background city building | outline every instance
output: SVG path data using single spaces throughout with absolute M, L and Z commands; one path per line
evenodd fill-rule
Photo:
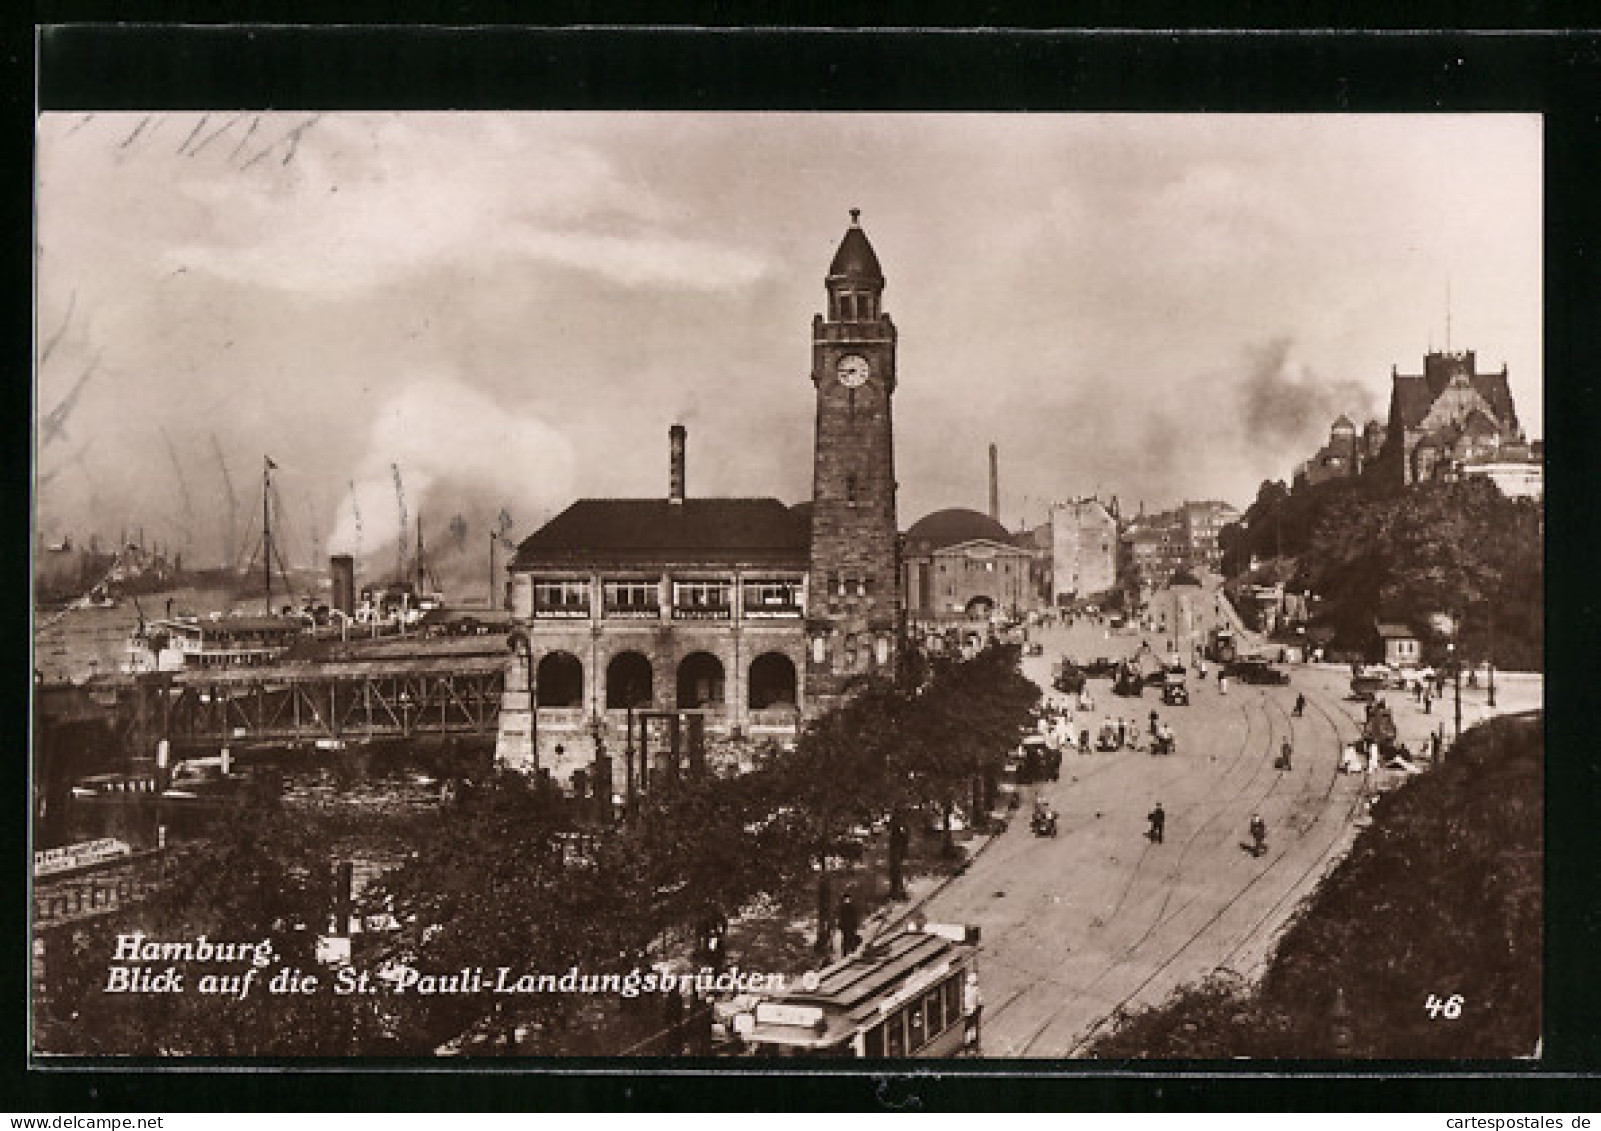
M 1393 367 L 1387 454 L 1396 461 L 1401 483 L 1410 484 L 1434 478 L 1450 479 L 1462 474 L 1483 474 L 1524 494 L 1539 494 L 1540 474 L 1532 469 L 1541 463 L 1541 451 L 1527 441 L 1517 417 L 1505 366 L 1493 373 L 1478 373 L 1474 350 L 1426 353 L 1422 374 L 1403 374 Z M 1517 464 L 1526 465 L 1518 474 L 1509 469 Z
M 1118 568 L 1118 532 L 1116 519 L 1107 506 L 1093 497 L 1054 505 L 1050 511 L 1052 590 L 1053 601 L 1059 604 L 1103 593 L 1116 587 Z
M 1000 522 L 975 510 L 951 508 L 935 512 L 914 523 L 902 539 L 908 616 L 915 623 L 987 618 L 997 613 L 1014 616 L 1038 607 L 1038 596 L 1030 574 L 1035 556 L 1019 545 Z

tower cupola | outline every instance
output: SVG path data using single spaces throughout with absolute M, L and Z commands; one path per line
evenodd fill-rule
M 877 256 L 859 222 L 860 210 L 850 209 L 851 222 L 831 263 L 826 281 L 829 302 L 828 321 L 833 322 L 870 322 L 878 319 L 881 298 L 885 282 Z

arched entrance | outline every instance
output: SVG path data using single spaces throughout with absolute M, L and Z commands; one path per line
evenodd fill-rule
M 677 683 L 677 706 L 681 709 L 714 708 L 723 706 L 725 679 L 723 663 L 715 656 L 705 652 L 695 652 L 686 657 L 679 665 Z
M 653 673 L 649 660 L 641 653 L 630 651 L 619 654 L 612 659 L 607 668 L 606 679 L 606 708 L 611 709 L 637 708 L 649 706 L 653 698 Z
M 536 675 L 537 703 L 542 708 L 582 707 L 584 674 L 582 665 L 576 656 L 567 652 L 555 651 L 546 654 L 539 662 Z
M 979 595 L 972 598 L 967 602 L 965 609 L 966 616 L 972 620 L 988 620 L 995 610 L 995 602 L 991 597 Z
M 759 655 L 751 665 L 749 674 L 748 707 L 754 710 L 785 707 L 792 708 L 797 705 L 797 674 L 793 662 L 781 653 L 772 652 Z

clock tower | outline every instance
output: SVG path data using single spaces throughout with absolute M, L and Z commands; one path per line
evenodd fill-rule
M 880 306 L 885 283 L 876 254 L 859 224 L 859 210 L 851 209 L 851 221 L 826 277 L 827 315 L 814 315 L 811 376 L 816 392 L 814 480 L 807 622 L 807 695 L 822 708 L 835 704 L 850 679 L 868 674 L 895 677 L 902 618 L 891 403 L 896 383 L 896 328 Z

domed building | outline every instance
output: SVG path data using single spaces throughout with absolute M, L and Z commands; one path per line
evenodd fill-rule
M 931 513 L 912 525 L 903 536 L 902 567 L 908 621 L 986 620 L 998 613 L 1016 616 L 1035 607 L 1037 600 L 1030 579 L 1030 552 L 1016 545 L 1011 535 L 999 521 L 980 512 L 964 508 L 950 508 Z

